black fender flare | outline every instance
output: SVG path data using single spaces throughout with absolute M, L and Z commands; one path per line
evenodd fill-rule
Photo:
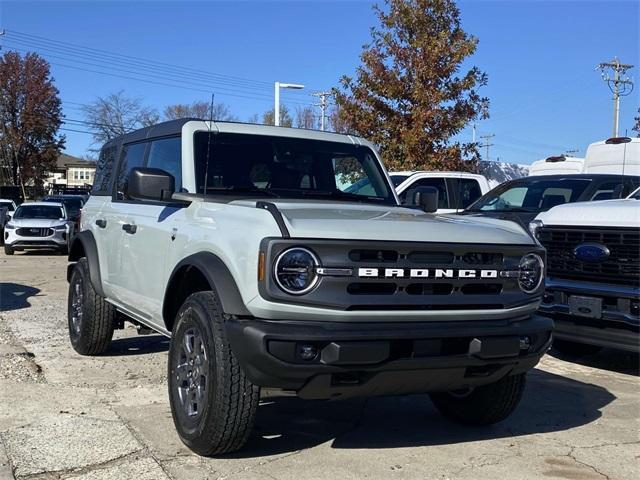
M 192 267 L 197 269 L 203 274 L 207 281 L 218 297 L 223 310 L 226 314 L 238 316 L 251 316 L 245 305 L 235 280 L 225 263 L 216 255 L 210 252 L 200 252 L 184 258 L 175 266 L 169 278 L 163 301 L 163 315 L 170 307 L 170 297 L 173 290 L 172 285 L 177 274 L 186 267 Z
M 104 298 L 104 292 L 102 287 L 101 276 L 97 246 L 95 239 L 91 231 L 85 230 L 75 235 L 70 248 L 68 259 L 70 263 L 67 268 L 67 281 L 70 281 L 72 272 L 76 262 L 82 257 L 86 257 L 88 263 L 91 282 L 94 289 L 98 295 Z

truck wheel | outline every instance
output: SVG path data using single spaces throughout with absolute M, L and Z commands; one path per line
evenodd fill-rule
M 474 388 L 467 391 L 457 392 L 434 393 L 430 395 L 432 401 L 436 408 L 447 418 L 460 424 L 479 426 L 490 425 L 504 420 L 515 410 L 521 399 L 525 386 L 525 374 L 508 376 L 494 383 Z
M 222 309 L 215 293 L 208 291 L 191 294 L 182 305 L 177 315 L 169 352 L 168 369 L 169 398 L 174 422 L 179 435 L 184 443 L 197 454 L 207 456 L 232 452 L 242 448 L 251 433 L 259 400 L 260 388 L 249 381 L 230 347 L 226 334 Z
M 108 351 L 116 322 L 116 309 L 96 293 L 90 280 L 87 258 L 82 258 L 76 263 L 71 276 L 68 298 L 68 325 L 71 344 L 76 352 L 83 355 L 98 355 Z
M 567 355 L 576 356 L 581 356 L 594 354 L 599 352 L 602 348 L 602 347 L 594 345 L 579 343 L 574 342 L 565 340 L 558 339 L 554 339 L 553 344 L 553 348 L 562 353 Z
M 12 255 L 14 254 L 14 250 L 11 246 L 5 245 L 4 246 L 4 251 L 6 255 Z

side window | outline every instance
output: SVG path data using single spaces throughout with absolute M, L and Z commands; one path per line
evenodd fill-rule
M 92 193 L 94 195 L 110 195 L 113 176 L 113 172 L 116 162 L 117 150 L 117 146 L 113 145 L 103 147 L 101 151 L 96 167 L 95 180 L 93 184 Z
M 124 192 L 130 170 L 136 167 L 142 167 L 144 162 L 144 155 L 146 148 L 147 142 L 124 145 L 121 156 L 121 160 L 118 171 L 116 188 L 117 194 L 117 199 L 125 199 Z
M 461 178 L 458 181 L 460 196 L 460 208 L 466 208 L 482 196 L 481 188 L 477 180 Z
M 417 180 L 409 185 L 400 195 L 401 202 L 405 203 L 408 191 L 416 187 L 435 187 L 438 191 L 438 209 L 446 209 L 451 208 L 445 181 L 445 178 L 423 178 Z
M 182 173 L 181 150 L 181 140 L 178 136 L 174 138 L 168 138 L 152 141 L 150 145 L 147 166 L 153 168 L 158 168 L 164 170 L 172 175 L 175 179 L 175 190 L 179 192 L 182 187 Z

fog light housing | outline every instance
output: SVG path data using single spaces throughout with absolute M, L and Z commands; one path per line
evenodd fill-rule
M 318 353 L 318 349 L 315 345 L 309 344 L 297 344 L 297 354 L 299 358 L 305 361 L 312 361 L 317 357 Z

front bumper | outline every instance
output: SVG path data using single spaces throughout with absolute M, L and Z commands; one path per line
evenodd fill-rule
M 546 289 L 544 300 L 539 309 L 540 314 L 553 318 L 557 324 L 554 333 L 555 338 L 594 345 L 636 352 L 640 352 L 640 315 L 639 311 L 640 289 L 628 286 L 602 284 L 552 278 L 546 280 Z M 602 299 L 601 317 L 597 318 L 590 318 L 572 313 L 568 298 L 573 295 Z
M 5 229 L 4 234 L 4 239 L 5 245 L 9 246 L 15 249 L 55 249 L 63 247 L 68 244 L 68 234 L 66 231 L 50 229 L 54 232 L 47 236 L 38 237 L 24 236 L 17 234 L 16 229 Z
M 374 323 L 306 322 L 231 319 L 226 322 L 227 334 L 233 350 L 251 381 L 263 387 L 293 391 L 303 398 L 318 399 L 444 391 L 492 383 L 507 375 L 522 373 L 534 367 L 550 345 L 553 320 L 534 315 L 505 320 L 487 320 L 471 322 Z M 304 360 L 301 352 L 310 346 L 316 349 L 317 355 L 311 360 Z

